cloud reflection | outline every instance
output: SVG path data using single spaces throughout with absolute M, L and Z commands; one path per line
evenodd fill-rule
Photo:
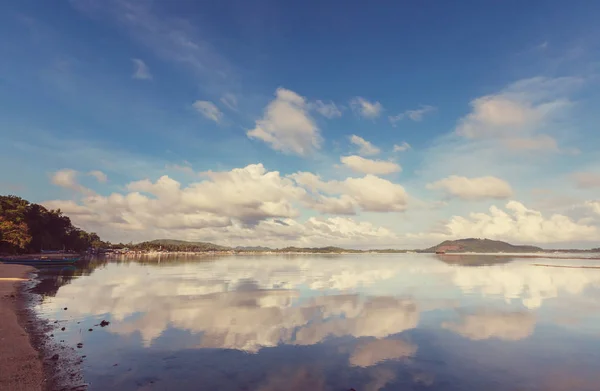
M 534 314 L 523 312 L 510 312 L 506 313 L 498 312 L 492 312 L 488 310 L 484 310 L 480 312 L 471 314 L 461 314 L 461 318 L 458 323 L 444 322 L 442 327 L 457 333 L 472 340 L 482 340 L 494 338 L 511 341 L 515 341 L 529 337 L 534 331 L 536 320 Z
M 377 339 L 368 341 L 359 341 L 350 357 L 349 361 L 352 366 L 367 367 L 374 366 L 381 362 L 391 360 L 397 360 L 413 356 L 417 350 L 417 346 L 399 339 Z
M 353 336 L 358 337 L 368 336 L 381 338 L 416 327 L 420 315 L 413 300 L 390 297 L 366 297 L 355 294 L 339 294 L 302 299 L 298 289 L 284 289 L 275 287 L 295 287 L 307 282 L 322 284 L 336 279 L 333 273 L 318 279 L 305 273 L 290 273 L 290 266 L 305 267 L 304 263 L 279 266 L 279 271 L 244 264 L 242 269 L 234 269 L 235 263 L 216 262 L 203 265 L 181 265 L 163 268 L 149 268 L 134 264 L 124 266 L 113 264 L 103 269 L 98 269 L 87 278 L 74 280 L 71 284 L 61 287 L 53 303 L 59 307 L 68 302 L 71 313 L 90 314 L 111 314 L 112 322 L 109 332 L 126 335 L 139 333 L 145 346 L 149 346 L 169 328 L 175 328 L 202 335 L 197 347 L 238 349 L 256 353 L 260 348 L 288 344 L 309 345 L 318 343 L 329 337 Z M 224 270 L 227 265 L 233 269 L 226 280 Z M 338 269 L 346 280 L 351 274 Z M 366 278 L 355 278 L 359 283 Z
M 124 264 L 110 263 L 85 277 L 77 279 L 59 289 L 51 305 L 57 309 L 68 306 L 70 312 L 84 316 L 111 314 L 110 332 L 126 335 L 139 333 L 145 346 L 149 346 L 169 328 L 185 330 L 196 335 L 193 343 L 198 347 L 237 349 L 254 352 L 261 348 L 283 344 L 309 345 L 319 343 L 329 338 L 346 336 L 383 338 L 417 327 L 421 312 L 440 308 L 440 298 L 450 297 L 458 289 L 478 305 L 489 306 L 489 297 L 498 297 L 509 303 L 515 299 L 529 308 L 538 308 L 547 300 L 565 294 L 579 295 L 587 286 L 600 285 L 600 274 L 578 269 L 541 268 L 521 261 L 500 265 L 477 267 L 465 267 L 445 264 L 424 256 L 368 256 L 364 255 L 323 258 L 308 256 L 287 258 L 277 257 L 240 257 L 220 259 L 214 262 L 195 262 L 156 267 L 134 263 Z M 527 313 L 508 313 L 477 312 L 463 315 L 459 323 L 444 323 L 446 328 L 473 339 L 497 338 L 513 340 L 529 336 L 536 321 Z

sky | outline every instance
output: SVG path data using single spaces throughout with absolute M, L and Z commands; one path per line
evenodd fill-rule
M 587 248 L 600 246 L 600 113 L 600 3 L 585 1 L 474 2 L 382 1 L 377 6 L 357 1 L 342 2 L 73 0 L 57 2 L 21 1 L 0 4 L 0 194 L 13 194 L 66 213 L 77 226 L 97 233 L 104 239 L 123 243 L 163 238 L 205 241 L 237 246 L 341 246 L 351 248 L 422 248 L 450 239 L 477 237 L 540 245 L 547 248 Z

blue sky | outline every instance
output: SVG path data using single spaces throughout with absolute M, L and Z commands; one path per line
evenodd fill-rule
M 64 210 L 74 222 L 111 240 L 135 241 L 163 237 L 210 240 L 226 244 L 309 245 L 337 244 L 352 247 L 405 247 L 429 245 L 444 239 L 473 236 L 557 246 L 589 247 L 600 239 L 600 163 L 597 158 L 600 55 L 598 21 L 600 6 L 593 2 L 422 2 L 384 2 L 375 7 L 359 2 L 312 2 L 238 1 L 208 2 L 90 0 L 55 2 L 22 1 L 0 5 L 0 101 L 2 142 L 0 146 L 0 193 L 11 193 Z

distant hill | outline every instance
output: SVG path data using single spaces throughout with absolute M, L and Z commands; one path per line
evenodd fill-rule
M 445 241 L 437 245 L 422 251 L 431 253 L 438 251 L 444 251 L 448 253 L 457 252 L 496 253 L 494 252 L 513 253 L 538 252 L 543 251 L 543 249 L 539 247 L 527 245 L 513 245 L 506 242 L 487 239 L 467 238 L 469 239 L 462 239 L 449 241 Z
M 236 252 L 237 251 L 272 251 L 272 249 L 268 247 L 260 246 L 239 246 L 235 247 Z

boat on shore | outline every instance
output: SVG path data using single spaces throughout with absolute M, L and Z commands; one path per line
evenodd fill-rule
M 82 258 L 78 254 L 60 253 L 54 253 L 50 254 L 46 253 L 41 253 L 39 254 L 29 254 L 1 257 L 0 258 L 0 263 L 30 265 L 34 266 L 39 265 L 67 265 L 74 264 Z

